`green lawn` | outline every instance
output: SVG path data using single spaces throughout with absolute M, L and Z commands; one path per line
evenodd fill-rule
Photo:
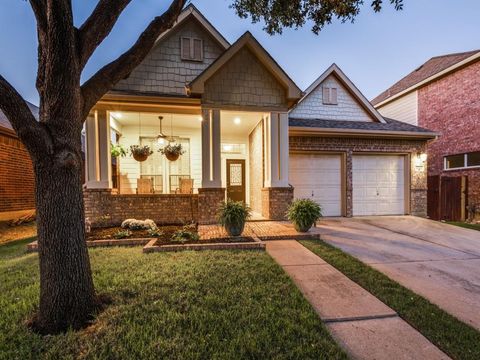
M 462 222 L 446 222 L 449 224 L 465 228 L 470 229 L 476 230 L 480 231 L 480 224 L 473 224 Z
M 158 359 L 165 358 L 188 359 L 245 359 L 262 358 L 288 359 L 345 359 L 346 355 L 332 339 L 317 315 L 281 268 L 264 252 L 238 251 L 187 252 L 143 255 L 140 248 L 123 248 L 95 249 L 90 251 L 96 288 L 101 293 L 106 293 L 113 297 L 114 304 L 99 316 L 93 326 L 85 330 L 57 336 L 44 337 L 31 333 L 25 325 L 25 320 L 34 312 L 38 299 L 38 255 L 24 253 L 26 241 L 0 246 L 0 359 Z
M 455 359 L 480 359 L 480 332 L 450 315 L 424 298 L 407 289 L 380 272 L 338 249 L 322 241 L 316 240 L 308 240 L 301 243 L 337 269 L 381 300 L 393 309 L 405 320 L 451 357 Z

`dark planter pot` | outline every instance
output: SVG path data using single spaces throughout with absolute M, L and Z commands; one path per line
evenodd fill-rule
M 245 222 L 240 223 L 242 224 L 225 224 L 224 226 L 226 231 L 229 236 L 240 236 L 244 230 Z
M 143 161 L 147 160 L 149 155 L 145 154 L 137 153 L 132 153 L 134 159 L 139 162 L 143 162 Z
M 309 224 L 299 224 L 295 222 L 293 223 L 294 227 L 297 232 L 304 233 L 308 232 L 309 230 L 313 225 L 313 223 Z
M 179 158 L 180 154 L 179 153 L 175 153 L 165 152 L 165 154 L 166 158 L 170 161 L 175 161 Z

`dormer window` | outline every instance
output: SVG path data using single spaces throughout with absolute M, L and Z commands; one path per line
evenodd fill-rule
M 337 88 L 333 87 L 325 86 L 322 87 L 323 95 L 323 104 L 326 105 L 336 105 L 338 104 L 337 95 Z
M 203 40 L 201 39 L 189 37 L 181 37 L 181 58 L 182 60 L 203 62 Z

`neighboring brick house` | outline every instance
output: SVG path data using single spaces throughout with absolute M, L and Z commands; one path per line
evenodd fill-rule
M 372 102 L 384 116 L 392 116 L 398 120 L 428 128 L 440 134 L 439 139 L 428 146 L 428 171 L 430 182 L 429 215 L 434 218 L 445 219 L 455 216 L 464 219 L 467 215 L 466 206 L 475 204 L 480 207 L 480 50 L 434 57 L 375 98 Z M 448 186 L 447 182 L 452 182 L 452 178 L 458 178 L 458 186 L 468 189 L 465 196 L 460 195 L 460 201 L 456 201 L 455 191 Z M 451 208 L 451 203 L 458 204 L 457 210 Z M 461 181 L 460 176 L 467 180 Z M 445 187 L 442 191 L 442 181 Z
M 248 31 L 231 45 L 192 4 L 182 12 L 175 25 L 158 39 L 157 44 L 142 63 L 97 103 L 86 121 L 86 168 L 85 201 L 86 215 L 94 226 L 117 224 L 129 217 L 151 218 L 158 223 L 197 221 L 201 223 L 215 222 L 218 203 L 226 198 L 245 202 L 251 206 L 257 218 L 283 219 L 289 203 L 295 198 L 311 198 L 320 203 L 325 216 L 334 216 L 408 214 L 426 216 L 426 169 L 422 157 L 427 140 L 435 138 L 435 134 L 427 130 L 382 117 L 337 66 L 333 65 L 303 93 L 278 64 Z M 110 141 L 127 148 L 133 145 L 147 145 L 154 151 L 145 161 L 137 161 L 131 155 L 115 160 L 116 174 L 112 174 Z M 185 152 L 177 161 L 170 161 L 158 151 L 171 141 L 181 145 Z
M 34 189 L 34 178 L 32 165 L 29 154 L 14 132 L 10 123 L 4 114 L 0 110 L 0 213 L 34 209 L 35 208 Z M 28 103 L 31 110 L 36 117 L 38 117 L 38 109 L 35 105 Z

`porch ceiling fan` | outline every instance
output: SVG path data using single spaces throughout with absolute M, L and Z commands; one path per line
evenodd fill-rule
M 158 117 L 159 121 L 159 133 L 157 136 L 157 142 L 160 144 L 162 144 L 166 141 L 164 140 L 168 140 L 168 136 L 163 133 L 162 126 L 163 116 L 160 116 Z

